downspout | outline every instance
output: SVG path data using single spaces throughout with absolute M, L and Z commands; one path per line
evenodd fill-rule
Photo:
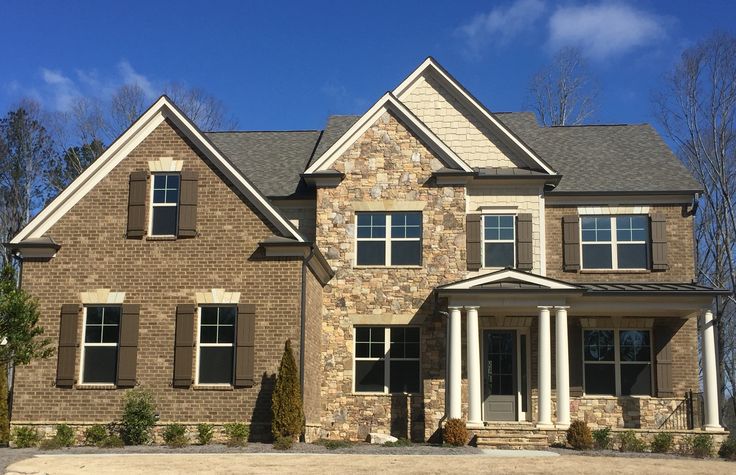
M 8 421 L 12 420 L 12 415 L 14 395 L 14 366 L 12 360 L 6 369 L 7 373 L 8 385 Z M 23 261 L 22 254 L 17 251 L 12 255 L 18 262 L 17 288 L 21 290 L 23 271 Z
M 314 255 L 314 245 L 312 244 L 308 255 L 303 258 L 302 269 L 301 295 L 300 316 L 300 388 L 302 403 L 304 406 L 305 362 L 305 338 L 306 316 L 306 287 L 307 269 L 308 263 Z

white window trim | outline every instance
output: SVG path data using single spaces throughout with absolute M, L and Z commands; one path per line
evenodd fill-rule
M 482 269 L 503 269 L 503 267 L 487 267 L 485 264 L 485 251 L 486 243 L 513 243 L 513 263 L 511 267 L 516 268 L 517 262 L 516 248 L 517 228 L 517 213 L 509 213 L 507 212 L 503 213 L 495 212 L 497 213 L 490 212 L 492 213 L 483 213 L 481 221 L 481 261 Z M 500 240 L 485 239 L 485 219 L 490 216 L 513 216 L 513 238 L 509 240 L 498 239 Z
M 355 247 L 354 260 L 354 267 L 359 268 L 421 268 L 423 264 L 423 213 L 420 211 L 379 211 L 355 212 L 355 239 L 354 243 Z M 391 225 L 392 213 L 419 213 L 420 217 L 420 237 L 416 238 L 393 238 L 391 234 Z M 391 242 L 399 242 L 401 241 L 408 242 L 418 241 L 420 245 L 420 264 L 396 265 L 391 265 Z M 385 214 L 386 220 L 385 238 L 358 238 L 358 214 Z M 385 258 L 383 264 L 358 264 L 358 242 L 378 242 L 384 242 L 384 252 Z
M 178 207 L 181 194 L 181 177 L 179 173 L 175 172 L 157 172 L 151 174 L 149 193 L 150 198 L 149 201 L 148 234 L 149 237 L 164 237 L 162 238 L 171 237 L 176 237 L 176 234 L 153 234 L 153 211 L 155 207 Z M 179 175 L 179 185 L 176 203 L 154 203 L 154 187 L 155 177 L 161 175 L 167 176 L 170 175 Z M 176 225 L 178 229 L 178 214 Z
M 200 343 L 201 329 L 201 311 L 203 307 L 233 307 L 233 305 L 213 304 L 211 305 L 200 305 L 197 307 L 196 330 L 195 375 L 194 387 L 221 387 L 228 388 L 233 387 L 233 383 L 200 383 L 200 351 L 201 347 L 232 347 L 235 356 L 235 342 L 230 344 L 218 343 Z M 238 315 L 236 308 L 236 313 L 234 331 L 237 332 Z M 234 362 L 233 363 L 233 373 L 235 369 Z M 231 376 L 231 380 L 234 379 L 234 374 Z M 234 338 L 237 335 L 234 332 Z
M 642 398 L 651 397 L 655 391 L 654 366 L 654 346 L 653 335 L 651 329 L 632 328 L 595 327 L 597 328 L 581 328 L 582 360 L 582 366 L 583 396 L 592 398 L 599 397 L 629 397 Z M 641 331 L 649 333 L 650 351 L 648 363 L 650 367 L 650 394 L 646 395 L 621 395 L 621 365 L 634 364 L 647 364 L 647 362 L 623 362 L 620 358 L 620 331 Z M 585 391 L 585 364 L 614 365 L 615 385 L 615 394 L 587 394 Z M 614 361 L 585 361 L 585 331 L 612 331 L 614 334 Z
M 580 263 L 581 270 L 604 271 L 649 271 L 649 266 L 638 268 L 620 268 L 618 265 L 618 244 L 627 245 L 644 245 L 646 252 L 646 259 L 649 263 L 650 255 L 650 240 L 638 241 L 623 241 L 619 242 L 617 238 L 617 217 L 630 216 L 644 216 L 648 219 L 648 215 L 623 214 L 625 215 L 580 215 L 579 220 Z M 583 227 L 582 222 L 583 218 L 600 218 L 608 216 L 611 226 L 610 230 L 612 238 L 608 241 L 583 241 Z M 609 245 L 611 248 L 611 254 L 612 266 L 609 268 L 584 267 L 583 248 L 584 244 L 595 245 Z M 647 230 L 650 232 L 648 224 Z
M 86 337 L 86 330 L 87 310 L 89 306 L 94 307 L 115 307 L 119 305 L 97 304 L 83 305 L 82 331 L 80 357 L 80 364 L 78 382 L 77 386 L 103 386 L 116 387 L 116 382 L 105 383 L 95 382 L 88 383 L 84 381 L 85 355 L 85 350 L 87 346 L 102 347 L 119 347 L 119 335 L 117 343 L 85 343 Z M 122 320 L 122 309 L 120 317 Z M 117 378 L 117 367 L 116 369 L 116 380 Z M 118 326 L 118 332 L 119 330 L 120 323 Z
M 352 391 L 354 395 L 369 395 L 416 394 L 421 394 L 423 389 L 422 370 L 422 328 L 412 325 L 388 325 L 359 325 L 353 327 L 353 366 L 352 370 L 353 374 L 353 378 Z M 419 391 L 415 393 L 392 393 L 389 391 L 390 381 L 390 364 L 392 360 L 395 361 L 417 361 L 419 364 Z M 390 358 L 390 347 L 391 343 L 390 332 L 392 328 L 418 328 L 419 334 L 419 358 Z M 379 361 L 384 360 L 384 391 L 356 391 L 356 361 Z M 357 334 L 356 327 L 384 327 L 384 358 L 372 357 L 357 357 Z M 388 354 L 388 359 L 385 355 Z

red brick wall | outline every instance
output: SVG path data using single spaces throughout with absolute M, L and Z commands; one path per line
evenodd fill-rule
M 270 392 L 286 338 L 292 339 L 297 360 L 299 356 L 299 334 L 301 259 L 265 258 L 257 243 L 276 233 L 259 212 L 247 202 L 171 124 L 165 122 L 156 129 L 47 233 L 63 246 L 50 262 L 29 262 L 24 264 L 23 287 L 38 299 L 46 336 L 57 342 L 61 304 L 80 303 L 80 292 L 103 288 L 126 293 L 125 302 L 141 304 L 137 374 L 139 386 L 153 391 L 162 422 L 210 422 L 251 421 L 255 424 L 270 422 Z M 219 391 L 172 388 L 175 309 L 178 304 L 195 303 L 195 291 L 209 291 L 212 287 L 241 292 L 240 303 L 255 303 L 257 308 L 255 363 L 256 385 L 252 388 Z M 147 161 L 163 156 L 185 161 L 183 167 L 199 171 L 198 238 L 171 241 L 125 240 L 129 173 L 148 169 Z M 55 387 L 56 357 L 16 369 L 13 422 L 109 422 L 119 416 L 124 390 L 59 389 Z M 80 317 L 78 335 L 81 342 L 82 321 Z M 77 350 L 77 375 L 80 364 Z

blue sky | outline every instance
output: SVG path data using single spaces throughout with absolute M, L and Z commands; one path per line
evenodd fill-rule
M 75 95 L 90 95 L 105 98 L 121 83 L 138 83 L 154 100 L 164 82 L 175 81 L 204 88 L 222 100 L 244 130 L 321 129 L 328 114 L 361 113 L 431 54 L 493 111 L 525 110 L 529 76 L 549 59 L 556 48 L 568 45 L 581 46 L 600 85 L 600 106 L 594 122 L 652 122 L 650 95 L 661 83 L 662 75 L 673 66 L 682 50 L 716 30 L 735 31 L 736 2 L 723 0 L 700 1 L 569 1 L 519 0 L 486 2 L 450 1 L 394 1 L 350 2 L 346 1 L 242 2 L 178 0 L 176 9 L 161 1 L 10 1 L 0 5 L 0 112 L 12 106 L 21 96 L 33 96 L 49 109 L 64 109 Z

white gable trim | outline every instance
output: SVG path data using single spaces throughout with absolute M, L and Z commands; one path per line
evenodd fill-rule
M 89 192 L 157 127 L 166 119 L 171 120 L 262 213 L 281 233 L 304 243 L 304 238 L 229 161 L 211 143 L 183 113 L 166 96 L 162 96 L 109 147 L 99 158 L 33 219 L 10 241 L 14 245 L 26 239 L 41 237 L 63 216 Z
M 474 171 L 422 122 L 402 103 L 390 93 L 386 93 L 336 142 L 306 170 L 304 174 L 310 174 L 327 169 L 374 124 L 383 113 L 389 111 L 394 113 L 412 129 L 423 140 L 432 146 L 434 151 L 439 154 L 446 163 L 452 164 L 466 172 Z
M 437 63 L 433 57 L 429 57 L 393 90 L 393 94 L 400 100 L 409 94 L 419 78 L 426 72 L 433 74 L 446 86 L 448 90 L 458 98 L 469 104 L 474 112 L 494 129 L 499 131 L 506 136 L 515 144 L 534 162 L 550 175 L 558 174 L 532 150 L 495 117 L 478 101 Z
M 512 279 L 530 284 L 539 285 L 547 288 L 557 290 L 575 290 L 579 287 L 559 281 L 511 269 L 504 269 L 502 270 L 486 274 L 444 286 L 438 288 L 442 290 L 450 290 L 471 289 L 475 287 L 508 279 Z

